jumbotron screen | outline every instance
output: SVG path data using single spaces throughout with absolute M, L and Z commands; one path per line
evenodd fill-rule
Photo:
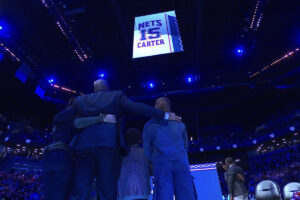
M 165 12 L 143 16 L 135 17 L 134 33 L 133 50 L 133 58 L 137 58 L 150 56 L 170 53 L 179 52 L 183 51 L 183 46 L 179 29 L 178 23 L 176 17 L 175 11 L 168 11 L 170 12 Z

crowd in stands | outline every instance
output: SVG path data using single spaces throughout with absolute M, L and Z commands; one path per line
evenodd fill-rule
M 279 185 L 282 190 L 287 183 L 294 182 L 300 182 L 300 158 L 299 145 L 275 151 L 252 158 L 249 161 L 249 171 L 247 171 L 247 175 L 249 179 L 249 187 L 251 192 L 254 192 L 255 187 L 260 181 L 265 180 L 270 180 L 275 182 Z
M 202 134 L 197 138 L 190 138 L 190 152 L 198 152 L 201 147 L 206 151 L 215 151 L 218 145 L 221 149 L 229 149 L 243 147 L 250 147 L 259 143 L 263 143 L 268 141 L 272 138 L 276 138 L 283 137 L 289 138 L 293 135 L 292 137 L 297 135 L 299 131 L 300 125 L 299 123 L 300 111 L 296 111 L 290 112 L 285 115 L 276 115 L 270 120 L 263 124 L 259 126 L 254 130 L 248 130 L 246 133 L 241 127 L 237 126 L 227 127 L 228 126 L 212 127 L 208 127 L 205 129 L 203 129 L 204 134 Z M 286 141 L 289 143 L 286 145 L 281 144 L 281 146 L 287 146 L 291 144 L 291 141 Z
M 0 199 L 3 200 L 40 200 L 44 199 L 41 186 L 41 176 L 35 173 L 21 172 L 16 171 L 12 170 L 8 171 L 1 171 L 0 169 Z
M 245 176 L 249 191 L 249 195 L 253 196 L 255 192 L 255 188 L 258 183 L 263 180 L 272 180 L 279 184 L 281 191 L 285 184 L 296 181 L 299 182 L 300 178 L 300 172 L 299 145 L 298 145 L 264 154 L 249 158 L 245 166 L 243 162 L 237 164 L 242 165 L 245 170 Z M 30 173 L 23 171 L 0 171 L 0 199 L 2 200 L 12 199 L 16 200 L 21 199 L 28 200 L 43 199 L 43 195 L 41 187 L 41 177 L 39 172 L 30 172 Z M 226 184 L 223 175 L 219 174 L 223 193 L 226 197 Z
M 243 160 L 239 164 L 243 165 L 246 174 L 245 178 L 249 190 L 249 194 L 253 196 L 255 192 L 255 188 L 258 183 L 263 180 L 271 180 L 277 182 L 282 189 L 286 184 L 294 181 L 299 182 L 300 178 L 300 161 L 299 144 L 292 146 L 283 148 L 249 158 L 245 163 L 243 161 L 246 157 L 239 157 Z M 43 199 L 43 196 L 41 186 L 41 177 L 38 172 L 12 171 L 14 170 L 6 171 L 2 168 L 0 171 L 0 200 L 5 200 L 9 199 L 16 200 L 21 199 L 28 200 Z M 2 115 L 0 113 L 0 158 L 8 154 L 15 156 L 19 156 L 23 153 L 27 159 L 40 159 L 43 150 L 43 146 L 30 149 L 26 143 L 12 147 L 8 150 L 6 138 L 8 136 L 12 138 L 12 135 L 17 136 L 19 132 L 21 136 L 26 132 L 26 138 L 21 138 L 25 141 L 27 137 L 34 131 L 27 125 L 10 122 Z M 227 137 L 221 135 L 217 138 L 211 137 L 206 139 L 208 145 L 215 145 L 217 140 L 222 140 L 228 147 L 237 141 L 233 141 L 234 135 Z M 223 194 L 226 196 L 227 187 L 222 172 L 219 175 Z M 46 143 L 48 143 L 51 139 L 51 135 L 48 131 L 48 135 L 39 131 L 38 141 L 39 140 L 49 137 Z M 199 145 L 198 141 L 191 141 L 191 146 L 195 145 Z M 3 141 L 6 142 L 5 147 Z
M 11 120 L 7 119 L 4 115 L 0 114 L 0 159 L 8 155 L 13 155 L 26 157 L 33 160 L 40 159 L 43 151 L 43 147 L 49 144 L 52 140 L 52 133 L 49 128 L 44 130 L 37 128 L 33 128 L 33 127 L 29 120 L 25 120 L 21 119 L 17 120 Z
M 282 192 L 285 185 L 291 182 L 300 182 L 300 146 L 299 144 L 282 149 L 278 149 L 271 152 L 259 155 L 252 157 L 247 160 L 238 160 L 237 165 L 241 165 L 245 172 L 245 180 L 248 187 L 249 192 L 249 196 L 253 197 L 255 193 L 255 188 L 258 183 L 264 180 L 270 180 L 276 182 L 280 187 Z M 227 197 L 227 186 L 224 177 L 224 171 L 219 169 L 219 176 L 223 195 Z

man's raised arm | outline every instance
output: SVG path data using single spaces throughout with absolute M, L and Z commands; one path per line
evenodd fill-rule
M 175 113 L 168 113 L 147 105 L 143 103 L 135 102 L 131 100 L 126 96 L 122 93 L 120 97 L 119 104 L 119 105 L 121 108 L 123 110 L 127 112 L 135 114 L 149 117 L 153 118 L 164 119 L 168 120 L 181 121 L 181 119 L 180 117 L 175 115 Z
M 117 123 L 116 117 L 113 115 L 98 115 L 100 116 L 93 117 L 89 117 L 77 118 L 74 120 L 74 124 L 75 128 L 80 129 L 88 127 L 95 124 L 104 123 Z

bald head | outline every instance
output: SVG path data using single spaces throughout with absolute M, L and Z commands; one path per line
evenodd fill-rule
M 166 112 L 170 112 L 171 110 L 171 104 L 170 100 L 166 97 L 161 97 L 157 99 L 155 103 L 155 108 L 157 108 Z
M 109 86 L 106 80 L 102 79 L 97 79 L 99 80 L 94 81 L 94 92 L 105 91 L 110 90 Z

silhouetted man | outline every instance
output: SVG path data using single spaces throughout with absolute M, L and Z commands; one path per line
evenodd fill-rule
M 242 168 L 234 164 L 233 158 L 229 157 L 225 159 L 225 163 L 228 168 L 225 179 L 227 183 L 228 191 L 228 192 L 230 196 L 230 200 L 248 200 L 248 191 L 244 183 L 244 173 Z
M 120 171 L 120 158 L 118 149 L 120 145 L 120 136 L 117 130 L 117 123 L 102 123 L 100 124 L 92 125 L 78 133 L 75 145 L 76 171 L 74 193 L 71 198 L 83 200 L 90 198 L 92 182 L 96 176 L 96 185 L 98 193 L 101 193 L 106 200 L 116 200 L 118 178 Z M 128 113 L 136 114 L 160 119 L 177 120 L 181 119 L 173 113 L 165 112 L 141 103 L 137 103 L 130 100 L 126 97 L 122 91 L 111 91 L 106 81 L 101 79 L 94 82 L 94 93 L 78 97 L 71 109 L 74 115 L 79 115 L 82 117 L 87 117 L 102 114 L 110 114 L 118 116 Z
M 73 112 L 68 112 L 63 111 L 54 116 L 54 129 L 53 127 L 54 137 L 53 142 L 45 148 L 42 162 L 43 166 L 43 189 L 45 196 L 45 200 L 65 200 L 69 199 L 71 194 L 74 178 L 74 169 L 75 171 L 74 162 L 74 158 L 70 149 L 69 144 L 77 131 L 79 131 L 75 129 L 84 128 L 94 124 L 101 123 L 104 121 L 109 122 L 109 118 L 99 116 L 95 117 L 77 118 L 76 119 L 74 124 L 73 119 Z M 73 103 L 75 99 L 71 99 L 66 107 L 70 107 Z
M 194 200 L 195 196 L 192 178 L 190 171 L 187 152 L 188 150 L 188 140 L 185 126 L 182 122 L 168 121 L 157 119 L 152 119 L 144 126 L 143 139 L 143 143 L 145 154 L 153 164 L 153 171 L 156 181 L 156 186 L 157 190 L 155 192 L 158 200 L 172 200 L 175 193 L 176 200 Z M 168 98 L 163 97 L 156 100 L 155 107 L 169 113 L 171 110 L 171 104 Z

